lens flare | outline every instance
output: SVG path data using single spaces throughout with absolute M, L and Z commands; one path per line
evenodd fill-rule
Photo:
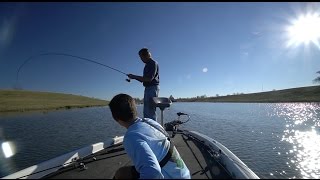
M 5 158 L 9 158 L 13 156 L 15 154 L 14 151 L 13 144 L 9 142 L 3 142 L 2 145 L 2 150 L 4 154 Z

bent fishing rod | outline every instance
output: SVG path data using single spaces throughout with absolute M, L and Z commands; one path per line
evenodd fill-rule
M 19 73 L 23 66 L 32 59 L 33 59 L 40 56 L 46 56 L 51 55 L 66 56 L 71 57 L 83 60 L 100 65 L 104 67 L 108 68 L 123 74 L 127 76 L 127 74 L 117 69 L 104 64 L 98 62 L 87 58 L 85 58 L 78 56 L 73 55 L 64 53 L 56 53 L 52 52 L 54 53 L 44 53 L 32 56 L 25 60 L 20 66 L 17 72 L 16 79 L 16 85 L 17 85 L 19 77 Z M 130 78 L 127 78 L 126 81 L 129 82 L 130 82 Z

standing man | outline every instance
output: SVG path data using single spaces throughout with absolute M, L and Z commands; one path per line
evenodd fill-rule
M 156 111 L 156 107 L 153 101 L 153 97 L 158 97 L 159 91 L 159 67 L 157 61 L 156 61 L 152 59 L 150 51 L 146 48 L 142 48 L 139 52 L 140 59 L 145 63 L 144 71 L 143 72 L 143 76 L 141 76 L 130 74 L 126 75 L 131 79 L 134 79 L 140 82 L 142 82 L 144 87 L 145 87 L 144 94 L 144 108 L 143 110 L 144 118 L 149 118 L 154 120 L 157 121 Z

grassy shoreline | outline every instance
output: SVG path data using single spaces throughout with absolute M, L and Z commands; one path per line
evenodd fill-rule
M 64 109 L 79 108 L 98 106 L 104 106 L 108 105 L 108 101 L 76 95 L 58 93 L 46 92 L 38 92 L 19 90 L 0 90 L 0 112 L 15 112 L 38 111 L 43 111 Z
M 45 111 L 65 109 L 78 108 L 101 106 L 107 106 L 109 102 L 105 100 L 96 99 L 83 96 L 67 94 L 47 92 L 39 92 L 20 90 L 0 90 L 0 113 L 6 113 L 38 111 Z M 320 102 L 320 86 L 312 86 L 308 87 L 304 87 L 288 89 L 258 93 L 234 95 L 214 97 L 198 98 L 183 98 L 175 99 L 179 102 L 216 102 L 223 103 L 221 102 L 230 103 L 267 103 L 308 102 Z
M 303 87 L 288 89 L 273 91 L 257 93 L 246 94 L 234 95 L 214 97 L 196 98 L 183 98 L 177 99 L 177 102 L 221 102 L 244 103 L 286 103 L 291 102 L 289 103 L 296 102 L 320 102 L 320 86 L 312 86 L 308 87 Z

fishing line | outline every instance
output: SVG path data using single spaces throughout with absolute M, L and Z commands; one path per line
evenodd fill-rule
M 19 77 L 19 73 L 23 66 L 32 59 L 36 58 L 37 57 L 42 56 L 55 55 L 66 56 L 76 58 L 83 60 L 100 65 L 104 67 L 108 68 L 123 74 L 127 76 L 127 74 L 117 69 L 104 64 L 98 62 L 87 58 L 85 58 L 78 56 L 73 55 L 64 53 L 44 53 L 36 55 L 30 57 L 23 62 L 20 66 L 17 72 L 16 79 L 16 85 L 17 85 Z M 130 82 L 130 78 L 127 78 L 126 81 L 129 82 Z

